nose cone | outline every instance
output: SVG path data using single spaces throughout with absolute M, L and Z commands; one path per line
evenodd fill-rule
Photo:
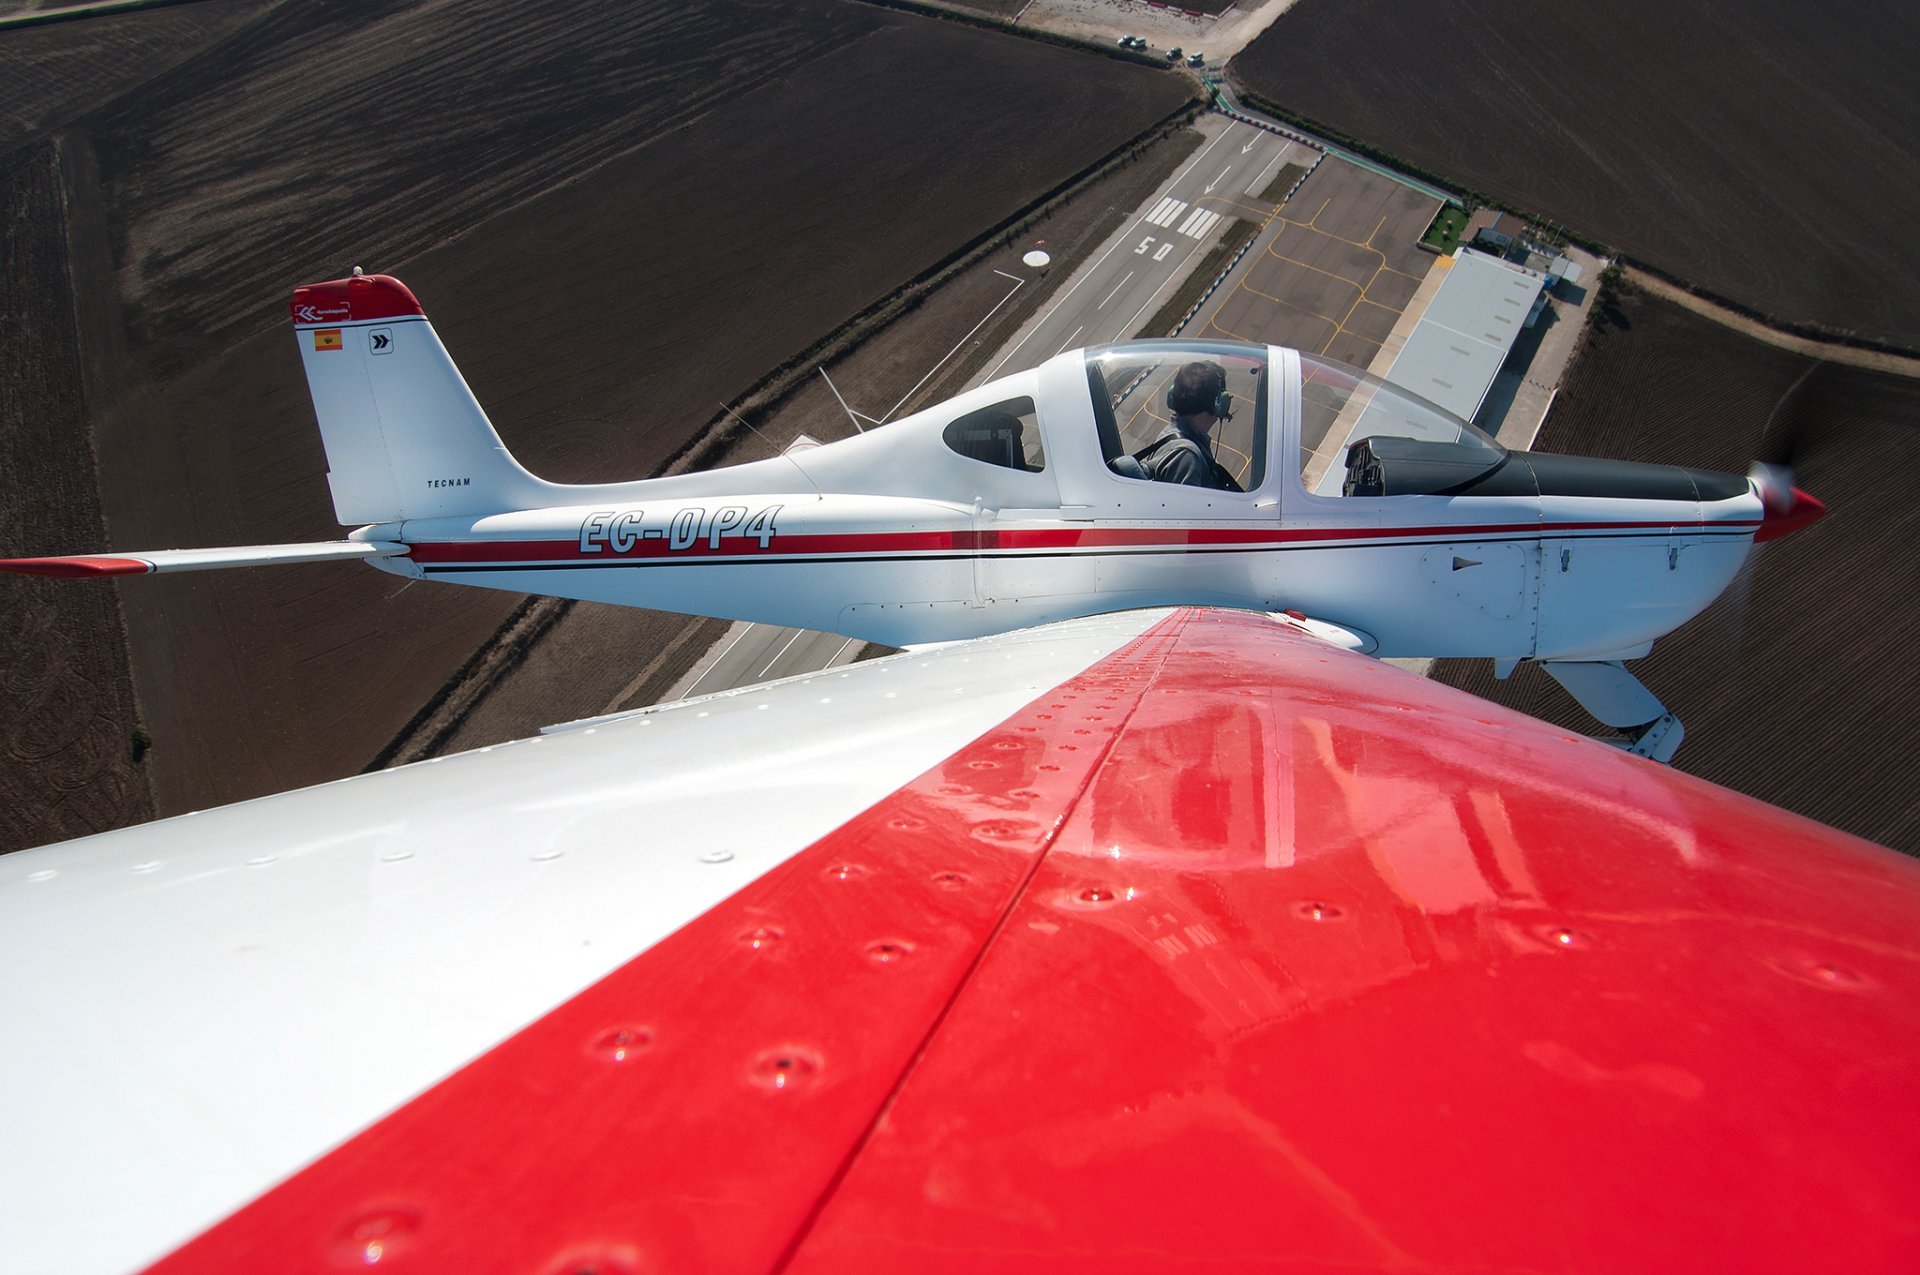
M 1755 534 L 1754 542 L 1759 543 L 1779 538 L 1812 523 L 1824 515 L 1826 511 L 1824 503 L 1796 487 L 1789 487 L 1787 499 L 1769 499 L 1765 501 L 1765 510 L 1762 524 Z

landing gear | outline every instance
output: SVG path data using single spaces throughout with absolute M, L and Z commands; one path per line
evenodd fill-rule
M 1596 720 L 1626 732 L 1629 738 L 1615 742 L 1633 754 L 1664 763 L 1669 762 L 1684 738 L 1683 724 L 1619 661 L 1548 661 L 1541 664 Z

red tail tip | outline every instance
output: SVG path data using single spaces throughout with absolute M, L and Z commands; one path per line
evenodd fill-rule
M 422 307 L 408 288 L 395 277 L 384 275 L 355 275 L 350 277 L 302 286 L 296 289 L 290 304 L 290 311 L 295 324 L 301 326 L 337 324 L 365 320 L 425 315 Z
M 1791 498 L 1783 508 L 1767 508 L 1761 525 L 1754 537 L 1755 543 L 1777 539 L 1812 523 L 1827 513 L 1823 502 L 1794 486 L 1791 490 Z

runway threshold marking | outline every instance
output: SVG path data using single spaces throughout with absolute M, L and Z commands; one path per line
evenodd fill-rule
M 1197 239 L 1203 239 L 1222 219 L 1221 214 L 1209 210 L 1196 208 L 1193 212 L 1178 228 L 1176 232 Z
M 1168 196 L 1160 201 L 1143 219 L 1150 224 L 1163 227 L 1169 225 L 1189 206 L 1187 202 Z
M 984 379 L 990 380 L 1051 318 L 1079 286 L 1096 273 L 1100 265 L 1122 244 L 1130 241 L 1130 236 L 1117 235 L 1105 252 L 1068 287 L 1014 345 L 989 370 Z M 1228 136 L 1237 125 L 1230 125 L 1180 170 L 1168 183 L 1169 191 L 1174 186 L 1217 145 Z

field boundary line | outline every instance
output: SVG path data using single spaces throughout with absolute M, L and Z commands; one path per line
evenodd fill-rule
M 98 0 L 98 2 L 69 5 L 57 8 L 27 11 L 0 17 L 0 30 L 22 28 L 108 16 L 114 16 L 142 10 L 169 7 L 198 2 L 200 0 Z
M 1626 281 L 1658 298 L 1776 348 L 1846 366 L 1920 378 L 1920 357 L 1862 347 L 1842 340 L 1811 337 L 1776 327 L 1636 266 L 1622 262 Z

